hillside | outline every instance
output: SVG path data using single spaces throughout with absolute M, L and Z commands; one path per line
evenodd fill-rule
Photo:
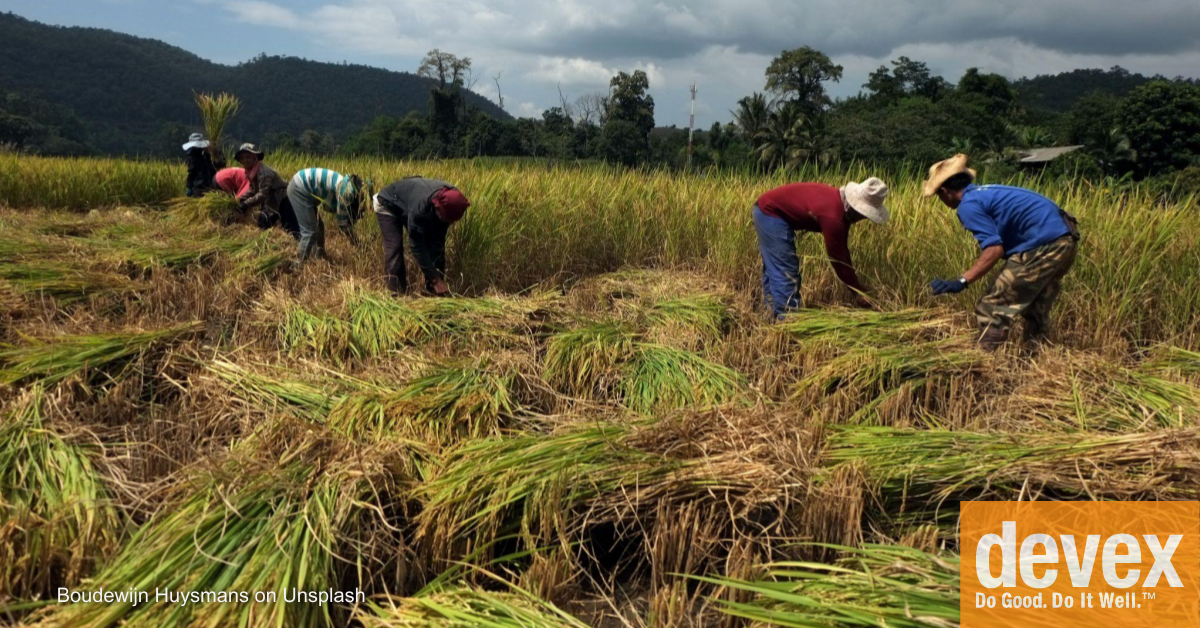
M 1028 108 L 1062 113 L 1071 109 L 1079 98 L 1093 92 L 1099 92 L 1119 98 L 1123 97 L 1137 87 L 1152 79 L 1117 66 L 1109 70 L 1091 69 L 1079 69 L 1054 75 L 1039 75 L 1032 78 L 1024 78 L 1014 81 L 1013 85 L 1018 91 L 1021 104 Z
M 230 91 L 238 95 L 245 105 L 231 129 L 232 137 L 259 140 L 269 134 L 298 134 L 308 129 L 333 134 L 339 141 L 381 114 L 402 116 L 413 110 L 426 110 L 430 82 L 415 75 L 358 65 L 324 63 L 289 57 L 260 57 L 236 66 L 221 65 L 160 41 L 131 36 L 103 29 L 49 26 L 10 14 L 0 14 L 0 57 L 10 61 L 0 65 L 0 89 L 39 94 L 48 101 L 71 108 L 88 127 L 90 144 L 105 153 L 159 153 L 182 125 L 198 128 L 199 118 L 191 99 L 193 91 Z M 482 96 L 470 92 L 467 102 L 494 117 L 506 119 L 510 116 Z

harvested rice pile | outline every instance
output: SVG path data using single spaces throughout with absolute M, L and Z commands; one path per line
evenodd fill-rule
M 216 203 L 168 210 L 113 210 L 88 214 L 1 212 L 8 236 L 0 248 L 0 620 L 36 626 L 555 626 L 956 626 L 958 621 L 957 501 L 965 498 L 1200 500 L 1200 355 L 1193 346 L 1157 345 L 1118 359 L 1104 352 L 1052 347 L 1033 357 L 1014 348 L 983 355 L 960 313 L 912 307 L 876 312 L 822 306 L 770 325 L 754 311 L 755 294 L 706 275 L 681 271 L 626 271 L 544 284 L 519 293 L 488 292 L 442 299 L 389 296 L 363 252 L 331 237 L 331 256 L 297 273 L 286 264 L 293 243 L 286 236 L 212 218 L 227 210 Z M 149 601 L 57 603 L 58 589 L 150 592 Z M 225 596 L 181 601 L 176 597 L 193 590 Z M 326 602 L 317 592 L 351 592 Z

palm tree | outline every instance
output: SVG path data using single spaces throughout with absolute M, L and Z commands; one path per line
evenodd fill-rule
M 737 110 L 732 113 L 736 125 L 744 137 L 753 142 L 766 127 L 771 114 L 765 95 L 756 92 L 739 100 Z
M 1131 147 L 1129 138 L 1118 128 L 1113 128 L 1106 134 L 1100 137 L 1098 142 L 1089 150 L 1099 162 L 1107 175 L 1115 174 L 1116 164 L 1123 161 L 1135 161 L 1137 157 L 1136 152 Z
M 755 137 L 757 145 L 756 152 L 759 157 L 759 163 L 768 167 L 783 165 L 789 167 L 794 166 L 804 159 L 806 147 L 811 143 L 808 126 L 808 120 L 800 106 L 788 103 L 770 114 L 764 126 Z
M 1047 130 L 1041 127 L 1022 127 L 1017 134 L 1017 137 L 1021 148 L 1034 148 L 1050 146 L 1054 143 L 1053 137 Z
M 959 154 L 972 155 L 975 151 L 973 141 L 968 137 L 964 138 L 954 137 L 951 138 L 950 149 L 952 153 Z

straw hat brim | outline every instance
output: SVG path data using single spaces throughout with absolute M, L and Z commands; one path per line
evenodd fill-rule
M 942 187 L 947 180 L 954 176 L 965 172 L 976 178 L 977 174 L 975 170 L 967 167 L 968 159 L 967 155 L 959 154 L 951 158 L 938 163 L 931 167 L 929 178 L 923 185 L 923 195 L 927 198 L 936 194 L 938 189 Z
M 864 194 L 861 183 L 849 182 L 843 188 L 847 203 L 855 210 L 873 223 L 882 225 L 888 221 L 890 212 L 882 202 L 874 203 Z

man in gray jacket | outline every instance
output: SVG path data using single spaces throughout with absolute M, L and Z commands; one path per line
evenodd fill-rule
M 449 289 L 445 281 L 445 239 L 450 225 L 460 220 L 470 203 L 461 192 L 447 182 L 420 177 L 408 177 L 397 181 L 386 187 L 374 197 L 374 210 L 384 243 L 384 268 L 388 289 L 397 296 L 407 290 L 407 283 L 404 258 L 403 232 L 406 228 L 413 253 L 424 276 L 426 291 L 437 296 L 449 295 Z

